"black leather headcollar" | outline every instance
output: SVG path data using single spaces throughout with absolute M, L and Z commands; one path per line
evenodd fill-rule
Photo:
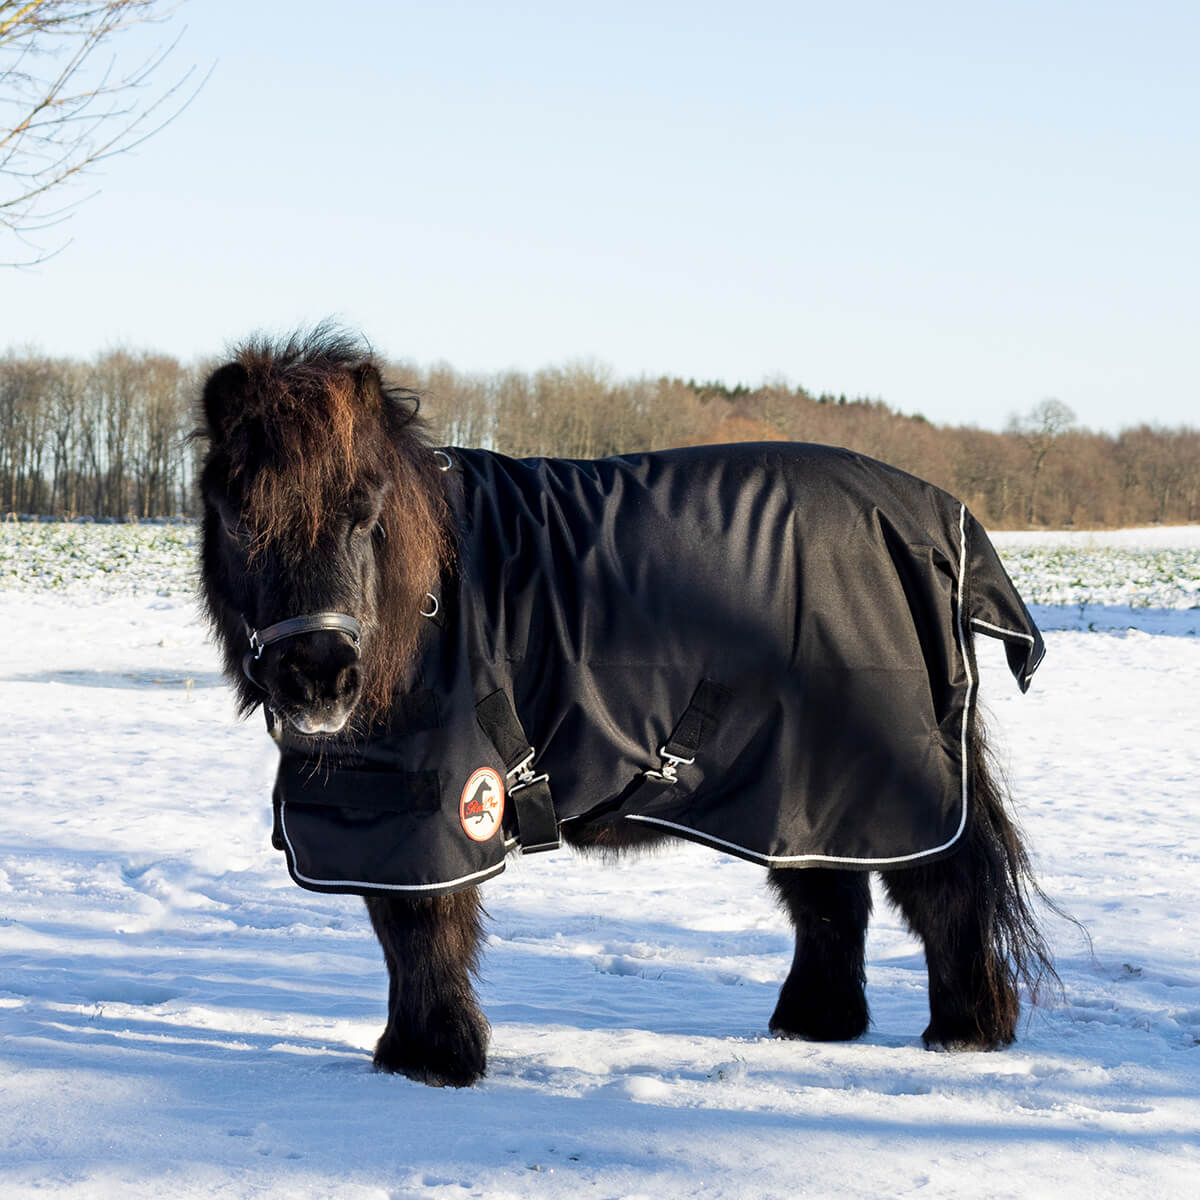
M 265 690 L 253 674 L 252 664 L 258 660 L 267 646 L 288 638 L 319 631 L 333 631 L 345 633 L 353 640 L 355 651 L 359 650 L 362 629 L 359 621 L 349 615 L 335 612 L 321 612 L 287 619 L 271 625 L 262 630 L 257 630 L 244 621 L 250 648 L 244 656 L 242 663 L 243 674 L 260 690 Z

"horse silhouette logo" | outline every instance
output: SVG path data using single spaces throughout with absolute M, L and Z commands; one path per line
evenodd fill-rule
M 504 806 L 504 784 L 500 775 L 493 769 L 484 767 L 473 771 L 462 791 L 460 802 L 460 818 L 465 833 L 473 840 L 482 842 L 491 838 L 501 828 Z

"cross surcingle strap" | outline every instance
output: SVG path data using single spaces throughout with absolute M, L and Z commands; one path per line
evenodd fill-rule
M 703 680 L 697 687 L 687 707 L 669 738 L 658 750 L 662 762 L 659 768 L 644 771 L 645 779 L 662 784 L 673 785 L 679 782 L 678 770 L 680 766 L 690 766 L 695 763 L 697 751 L 716 726 L 730 697 L 729 690 L 709 680 Z
M 709 680 L 703 680 L 697 687 L 687 707 L 663 749 L 668 754 L 681 760 L 694 759 L 698 749 L 716 725 L 730 697 L 728 689 Z
M 559 848 L 561 843 L 558 830 L 558 823 L 546 773 L 534 774 L 532 763 L 535 753 L 506 693 L 498 689 L 476 705 L 477 722 L 491 741 L 504 762 L 508 779 L 516 778 L 507 789 L 515 811 L 518 837 L 523 854 Z

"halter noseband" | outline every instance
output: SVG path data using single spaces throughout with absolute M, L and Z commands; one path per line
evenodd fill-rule
M 271 625 L 260 631 L 255 629 L 243 618 L 250 648 L 243 657 L 242 664 L 243 673 L 259 690 L 265 690 L 253 674 L 252 664 L 260 659 L 264 650 L 270 645 L 285 639 L 318 631 L 333 631 L 347 634 L 353 642 L 355 651 L 359 651 L 362 628 L 359 621 L 348 615 L 335 612 L 321 612 L 287 619 Z

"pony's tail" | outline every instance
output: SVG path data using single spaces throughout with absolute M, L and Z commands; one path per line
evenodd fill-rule
M 990 999 L 999 1028 L 1015 1030 L 1022 987 L 1034 1004 L 1046 1001 L 1049 995 L 1061 995 L 1062 985 L 1037 917 L 1041 911 L 1051 912 L 1077 924 L 1044 893 L 1035 879 L 1021 833 L 1013 817 L 1009 788 L 989 748 L 983 722 L 976 709 L 972 716 L 970 763 L 973 811 L 968 825 L 966 857 L 980 877 L 974 890 L 982 944 L 991 950 L 983 956 L 983 989 Z

